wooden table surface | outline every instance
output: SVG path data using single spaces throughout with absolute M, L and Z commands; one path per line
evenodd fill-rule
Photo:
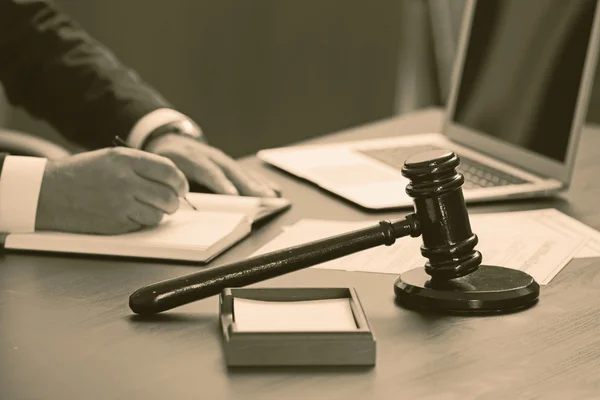
M 145 284 L 195 271 L 198 267 L 164 263 L 141 263 L 79 257 L 2 254 L 0 260 L 0 400 L 27 399 L 61 400 L 70 399 L 215 399 L 459 399 L 600 398 L 600 262 L 595 259 L 574 260 L 542 291 L 540 304 L 523 313 L 491 317 L 460 317 L 428 316 L 398 308 L 393 301 L 393 275 L 308 269 L 264 282 L 256 286 L 355 286 L 377 339 L 377 365 L 373 368 L 246 369 L 230 371 L 224 366 L 217 318 L 218 304 L 216 296 L 174 310 L 150 320 L 140 320 L 130 313 L 127 303 L 129 294 Z M 253 156 L 241 161 L 246 166 L 255 168 L 280 184 L 286 197 L 293 199 L 293 208 L 256 231 L 253 235 L 213 262 L 218 265 L 245 257 L 281 232 L 281 228 L 302 218 L 353 220 L 402 217 L 407 211 L 368 214 L 310 185 L 260 164 Z M 588 126 L 582 140 L 572 188 L 560 198 L 470 206 L 470 213 L 554 207 L 600 230 L 599 183 L 595 176 L 600 169 L 600 128 Z M 361 127 L 315 140 L 319 142 L 435 131 L 441 126 L 440 110 L 429 110 Z

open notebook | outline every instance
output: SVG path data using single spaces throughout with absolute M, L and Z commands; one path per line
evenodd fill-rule
M 165 216 L 163 220 L 157 227 L 119 235 L 95 235 L 52 232 L 38 232 L 23 234 L 7 234 L 4 239 L 5 250 L 57 252 L 177 260 L 199 262 L 208 262 L 250 234 L 253 223 L 287 209 L 291 204 L 289 200 L 280 198 L 262 198 L 193 193 L 189 193 L 186 197 L 197 209 L 197 211 L 185 202 L 181 202 L 180 208 L 174 214 Z

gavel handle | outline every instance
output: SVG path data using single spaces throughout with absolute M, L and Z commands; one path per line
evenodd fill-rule
M 384 244 L 388 246 L 392 245 L 397 238 L 410 235 L 414 237 L 421 235 L 419 220 L 415 214 L 408 214 L 405 219 L 394 222 L 382 221 L 377 225 L 359 230 L 260 255 L 229 264 L 206 268 L 199 272 L 159 282 L 145 286 L 133 293 L 129 299 L 129 306 L 134 313 L 145 315 L 154 314 L 218 294 L 224 289 L 230 287 L 241 287 L 279 276 Z

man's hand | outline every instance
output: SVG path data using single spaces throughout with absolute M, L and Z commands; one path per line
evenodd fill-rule
M 274 186 L 263 178 L 246 172 L 232 159 L 220 150 L 186 136 L 174 134 L 166 134 L 155 139 L 147 145 L 146 150 L 168 158 L 174 162 L 190 181 L 194 181 L 207 187 L 216 193 L 223 194 L 264 197 L 277 197 Z
M 75 155 L 61 160 L 48 161 L 41 187 L 36 218 L 36 230 L 49 230 L 101 234 L 118 234 L 137 230 L 143 227 L 155 226 L 161 221 L 164 215 L 174 213 L 179 208 L 179 198 L 185 195 L 189 189 L 188 182 L 184 175 L 169 159 L 143 151 L 126 148 L 109 148 Z

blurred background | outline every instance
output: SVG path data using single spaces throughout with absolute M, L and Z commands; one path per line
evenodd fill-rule
M 445 105 L 451 65 L 462 9 L 462 2 L 458 0 L 264 0 L 241 1 L 218 0 L 55 0 L 59 5 L 97 39 L 112 49 L 119 58 L 160 91 L 173 105 L 199 122 L 213 145 L 236 157 L 251 154 L 262 148 L 279 146 L 433 105 Z M 38 134 L 64 145 L 69 145 L 47 124 L 33 119 L 20 110 L 9 109 L 7 114 L 0 117 L 4 126 Z M 587 120 L 600 123 L 600 94 L 595 84 Z

